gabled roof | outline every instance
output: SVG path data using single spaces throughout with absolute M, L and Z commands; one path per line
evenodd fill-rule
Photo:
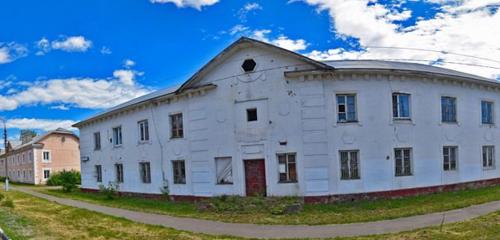
M 31 145 L 37 144 L 44 139 L 53 134 L 64 134 L 73 136 L 78 139 L 79 139 L 79 137 L 71 131 L 62 128 L 58 128 L 55 130 L 49 131 L 41 135 L 35 137 L 30 141 L 24 144 L 18 145 L 19 146 L 15 146 L 9 151 L 15 151 Z

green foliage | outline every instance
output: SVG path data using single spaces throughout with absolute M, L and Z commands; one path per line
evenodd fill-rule
M 52 174 L 48 180 L 47 181 L 47 185 L 52 186 L 62 186 L 65 192 L 69 192 L 73 190 L 77 187 L 77 185 L 81 184 L 81 177 L 80 172 L 73 170 L 69 171 L 63 170 L 63 171 Z
M 5 182 L 6 178 L 7 177 L 4 177 L 0 176 L 0 182 Z
M 119 184 L 115 182 L 109 182 L 107 186 L 100 184 L 102 185 L 99 185 L 100 192 L 105 195 L 106 199 L 110 200 L 114 199 L 116 194 L 117 194 L 119 188 Z
M 5 197 L 0 191 L 0 203 Z
M 270 213 L 274 215 L 281 215 L 286 214 L 290 206 L 304 205 L 301 199 L 294 197 L 249 197 L 231 196 L 223 195 L 223 196 L 212 198 L 204 201 L 199 204 L 199 209 L 205 211 L 210 211 L 218 213 L 232 213 L 230 214 L 239 213 Z
M 0 201 L 0 206 L 10 208 L 14 208 L 15 206 L 14 202 L 10 199 L 6 198 L 6 199 L 1 202 Z

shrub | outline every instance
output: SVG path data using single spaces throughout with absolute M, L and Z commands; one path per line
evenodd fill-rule
M 0 203 L 0 206 L 11 208 L 14 208 L 15 207 L 14 203 L 11 199 L 8 199 L 4 200 L 4 201 Z
M 99 185 L 100 192 L 105 195 L 106 199 L 110 200 L 114 199 L 115 196 L 119 188 L 119 184 L 115 182 L 109 182 L 107 186 L 100 184 L 102 185 Z
M 5 182 L 6 178 L 7 177 L 4 177 L 0 176 L 0 182 Z
M 63 186 L 63 191 L 68 192 L 73 191 L 71 190 L 75 189 L 78 184 L 81 184 L 81 177 L 80 172 L 73 170 L 69 171 L 63 170 L 63 171 L 52 174 L 50 177 L 47 181 L 47 185 L 52 186 Z

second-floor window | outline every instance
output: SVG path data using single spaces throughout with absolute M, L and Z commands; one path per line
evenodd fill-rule
M 100 150 L 101 148 L 101 141 L 100 132 L 95 132 L 94 135 L 94 150 Z
M 446 146 L 444 147 L 443 148 L 443 170 L 448 171 L 456 170 L 457 168 L 457 159 L 458 147 L 454 146 Z
M 171 133 L 171 138 L 183 138 L 183 117 L 182 113 L 176 113 L 178 114 L 174 114 L 170 115 Z
M 354 94 L 336 94 L 337 102 L 338 122 L 355 122 L 357 121 L 356 100 L 356 95 Z
M 441 104 L 442 118 L 442 122 L 449 123 L 456 123 L 457 121 L 457 111 L 456 98 L 454 97 L 450 97 L 445 96 L 441 97 Z
M 121 126 L 119 127 L 117 127 L 113 128 L 113 144 L 114 146 L 118 146 L 122 145 L 122 130 Z
M 49 151 L 43 151 L 43 161 L 46 162 L 50 162 L 51 158 L 50 153 Z
M 411 164 L 411 158 L 412 160 L 411 152 L 411 148 L 398 148 L 396 149 L 395 150 L 395 175 L 398 176 L 408 176 L 412 175 Z
M 149 129 L 148 120 L 143 120 L 138 122 L 139 136 L 139 141 L 143 142 L 148 141 L 149 141 Z
M 393 114 L 393 118 L 395 119 L 399 119 L 406 120 L 410 119 L 410 94 L 400 93 L 393 93 L 392 98 Z
M 493 102 L 487 101 L 481 101 L 481 115 L 482 123 L 485 124 L 492 124 L 494 123 L 493 118 Z

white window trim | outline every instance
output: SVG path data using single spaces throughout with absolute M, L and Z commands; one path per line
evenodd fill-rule
M 480 112 L 479 116 L 479 120 L 480 126 L 495 127 L 496 127 L 496 107 L 496 103 L 493 99 L 481 98 L 479 101 Z M 483 123 L 482 120 L 482 104 L 483 100 L 485 102 L 489 102 L 493 104 L 492 111 L 492 123 Z
M 439 125 L 456 125 L 460 126 L 460 120 L 459 115 L 460 111 L 459 106 L 459 97 L 455 95 L 451 94 L 441 94 L 439 97 L 439 114 L 438 112 L 439 118 Z M 442 103 L 442 98 L 444 97 L 455 98 L 456 117 L 456 121 L 454 122 L 445 122 L 441 121 L 443 120 L 442 110 L 443 112 Z
M 168 113 L 169 129 L 169 138 L 170 140 L 185 139 L 186 137 L 186 127 L 184 121 L 185 117 L 186 117 L 184 113 L 181 111 L 173 111 L 175 112 L 170 112 Z M 178 115 L 176 114 L 181 114 L 182 118 L 182 124 L 183 136 L 181 137 L 174 137 L 172 134 L 173 125 L 172 118 L 173 115 Z
M 102 148 L 102 135 L 100 131 L 97 131 L 92 134 L 94 146 L 93 150 L 96 151 L 100 151 Z M 99 134 L 99 148 L 96 148 L 97 143 L 96 140 L 96 134 Z
M 390 111 L 393 121 L 398 122 L 411 122 L 413 114 L 412 113 L 413 108 L 412 105 L 412 94 L 408 92 L 400 91 L 393 91 L 395 92 L 391 92 L 390 103 L 391 101 L 390 107 L 391 105 L 391 111 Z M 409 117 L 394 117 L 393 112 L 393 100 L 392 98 L 394 94 L 401 95 L 408 95 L 409 97 L 408 104 L 409 104 L 408 108 L 409 113 Z M 399 104 L 399 96 L 397 99 L 397 104 Z M 400 115 L 399 110 L 397 107 L 398 115 Z
M 352 124 L 361 125 L 360 122 L 360 118 L 359 99 L 359 95 L 358 91 L 340 91 L 338 92 L 334 92 L 333 97 L 333 102 L 334 104 L 333 108 L 335 116 L 334 118 L 335 122 L 334 124 L 337 125 L 347 125 Z M 355 105 L 356 113 L 355 111 L 356 121 L 349 121 L 343 122 L 339 121 L 339 119 L 338 102 L 337 95 L 354 95 L 355 97 Z
M 52 174 L 51 168 L 42 168 L 42 176 L 43 180 L 47 180 L 49 179 L 51 174 Z M 45 178 L 45 171 L 48 170 L 49 172 L 49 178 Z
M 121 147 L 123 144 L 123 133 L 122 129 L 123 131 L 122 125 L 117 125 L 119 126 L 112 127 L 112 141 L 113 147 L 118 148 L 116 147 Z M 114 130 L 118 128 L 120 128 L 121 138 L 120 144 L 116 144 L 115 141 L 115 139 Z
M 401 178 L 407 177 L 411 177 L 415 175 L 414 168 L 414 150 L 412 147 L 406 146 L 403 146 L 399 147 L 394 147 L 392 151 L 393 157 L 393 175 L 396 179 Z M 408 175 L 399 175 L 399 177 L 396 173 L 396 159 L 395 150 L 403 150 L 405 149 L 410 149 L 410 174 Z M 404 161 L 404 156 L 402 160 Z
M 441 149 L 442 153 L 442 161 L 443 169 L 441 169 L 445 172 L 457 172 L 459 169 L 459 158 L 460 160 L 459 151 L 459 146 L 457 145 L 443 145 Z M 444 167 L 444 148 L 455 148 L 455 169 L 451 169 L 445 170 Z M 450 164 L 451 162 L 450 153 L 448 153 L 448 157 L 450 158 Z M 450 166 L 451 168 L 451 163 Z
M 496 168 L 496 149 L 495 145 L 481 145 L 481 165 L 483 170 L 495 170 Z M 493 147 L 492 160 L 492 166 L 484 166 L 483 163 L 483 148 L 486 147 Z
M 337 178 L 341 181 L 361 181 L 362 177 L 361 169 L 360 150 L 358 149 L 350 149 L 346 150 L 339 150 L 338 153 L 339 174 L 339 178 Z M 357 152 L 357 156 L 358 174 L 358 178 L 352 178 L 350 175 L 349 178 L 345 179 L 342 178 L 342 160 L 341 156 L 342 152 L 347 152 L 348 154 L 348 162 L 349 176 L 350 174 L 350 170 L 351 170 L 350 166 L 351 158 L 350 153 L 353 152 Z
M 42 162 L 46 163 L 50 163 L 52 158 L 52 155 L 50 150 L 42 150 Z M 49 158 L 50 159 L 46 160 L 44 155 L 46 151 L 47 152 L 49 153 Z
M 141 143 L 146 143 L 150 142 L 151 137 L 150 134 L 149 128 L 150 128 L 149 124 L 149 120 L 147 119 L 144 119 L 137 121 L 138 135 L 138 142 Z M 142 140 L 141 137 L 141 125 L 145 123 L 146 122 L 148 126 L 148 139 Z M 144 136 L 146 136 L 146 132 L 144 132 Z

